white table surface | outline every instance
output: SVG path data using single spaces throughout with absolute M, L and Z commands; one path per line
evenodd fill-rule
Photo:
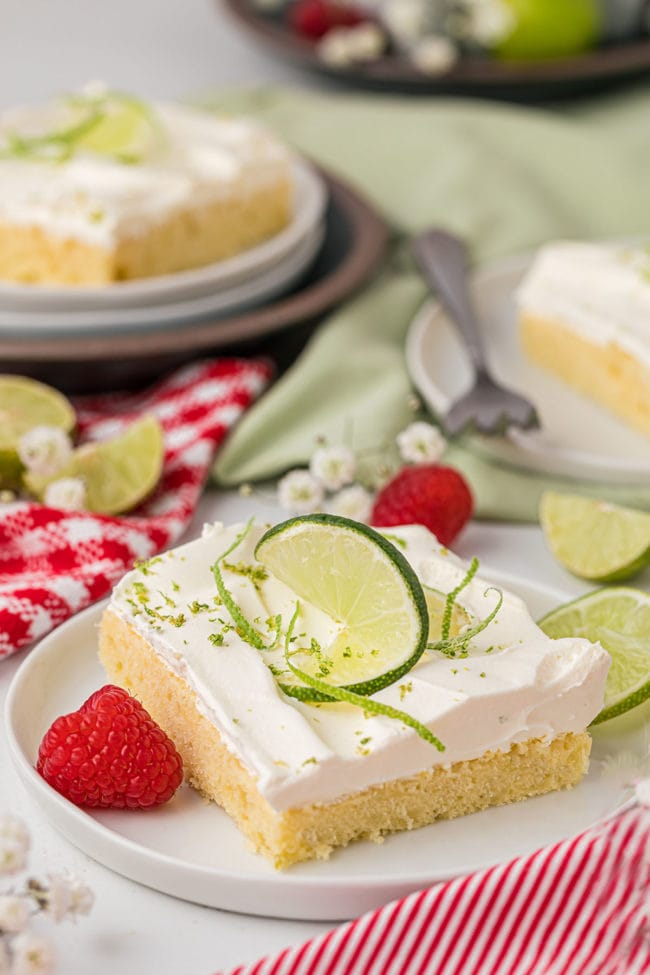
M 39 809 L 28 799 L 9 761 L 4 735 L 0 733 L 0 811 L 9 809 L 25 818 L 34 838 L 31 871 L 37 875 L 69 868 L 83 877 L 96 893 L 96 903 L 91 916 L 74 925 L 65 925 L 53 930 L 60 959 L 59 972 L 68 975 L 115 975 L 139 975 L 150 972 L 163 975 L 206 975 L 278 950 L 288 944 L 297 943 L 325 930 L 330 925 L 248 917 L 193 905 L 148 889 L 111 872 L 73 847 L 51 827 Z M 536 527 L 501 524 L 473 523 L 467 527 L 454 549 L 465 559 L 477 554 L 483 566 L 499 568 L 565 591 L 568 598 L 589 588 L 568 576 L 551 558 Z M 282 514 L 277 508 L 258 499 L 242 499 L 234 492 L 207 491 L 186 537 L 197 536 L 204 522 L 219 519 L 227 522 L 247 518 L 253 512 L 278 521 Z M 0 705 L 3 705 L 9 683 L 26 652 L 0 663 Z

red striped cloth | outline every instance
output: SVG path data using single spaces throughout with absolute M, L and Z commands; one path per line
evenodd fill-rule
M 163 428 L 165 452 L 162 475 L 154 494 L 134 512 L 122 517 L 104 517 L 84 512 L 60 510 L 27 500 L 0 505 L 0 659 L 46 634 L 74 613 L 105 595 L 136 559 L 148 558 L 175 541 L 186 527 L 196 507 L 216 449 L 236 421 L 270 381 L 270 367 L 266 362 L 218 358 L 183 367 L 149 390 L 135 394 L 114 394 L 82 399 L 77 403 L 78 431 L 81 441 L 103 439 L 119 433 L 143 413 L 155 413 Z
M 236 968 L 229 975 L 643 975 L 650 972 L 650 809 L 635 808 L 570 840 L 539 850 L 534 854 L 413 894 L 298 946 L 285 949 L 279 955 Z

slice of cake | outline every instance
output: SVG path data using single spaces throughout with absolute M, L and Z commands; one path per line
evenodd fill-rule
M 234 255 L 271 237 L 288 224 L 292 211 L 291 154 L 273 136 L 250 121 L 222 117 L 178 105 L 147 105 L 134 99 L 100 91 L 41 108 L 27 108 L 6 112 L 0 119 L 0 279 L 29 283 L 102 284 L 196 268 Z
M 224 808 L 255 847 L 279 868 L 310 858 L 327 858 L 334 849 L 358 839 L 370 839 L 575 785 L 587 771 L 591 740 L 585 730 L 602 706 L 609 657 L 602 648 L 583 639 L 550 640 L 541 632 L 518 597 L 491 589 L 421 526 L 393 528 L 381 540 L 414 578 L 415 605 L 422 605 L 430 643 L 438 640 L 447 602 L 445 595 L 463 586 L 455 600 L 450 638 L 441 649 L 426 649 L 416 662 L 399 663 L 387 679 L 355 684 L 357 702 L 300 700 L 286 661 L 314 656 L 311 684 L 323 689 L 341 664 L 358 677 L 360 652 L 342 622 L 302 598 L 254 556 L 266 526 L 231 527 L 207 526 L 202 538 L 167 553 L 128 573 L 116 588 L 101 623 L 100 658 L 111 680 L 132 692 L 171 737 L 182 756 L 189 783 Z M 320 561 L 320 580 L 345 595 L 346 582 L 333 558 Z M 375 592 L 376 604 L 395 622 L 391 592 Z M 370 552 L 363 586 L 381 586 Z M 404 617 L 403 643 L 413 638 L 408 617 Z M 213 565 L 217 559 L 222 570 L 218 588 Z M 369 641 L 368 659 L 379 653 Z M 314 568 L 304 561 L 305 579 Z
M 522 343 L 526 353 L 534 362 L 554 373 L 581 393 L 591 398 L 643 433 L 650 435 L 650 248 L 563 242 L 550 244 L 541 249 L 517 293 Z

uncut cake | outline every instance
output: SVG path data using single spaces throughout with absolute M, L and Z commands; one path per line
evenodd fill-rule
M 343 519 L 308 515 L 270 530 L 265 525 L 206 526 L 202 537 L 156 558 L 127 574 L 115 589 L 101 624 L 100 658 L 111 680 L 134 694 L 172 738 L 182 756 L 188 782 L 226 810 L 256 850 L 280 868 L 302 860 L 328 857 L 334 849 L 357 839 L 370 839 L 575 785 L 587 771 L 591 740 L 585 729 L 601 709 L 609 658 L 601 646 L 578 638 L 551 640 L 538 629 L 519 597 L 492 589 L 421 526 L 392 528 L 385 535 Z M 317 558 L 323 542 L 328 556 Z
M 517 293 L 522 344 L 528 357 L 645 434 L 650 435 L 650 248 L 567 242 L 548 244 L 540 250 Z
M 0 279 L 28 283 L 79 285 L 102 284 L 196 268 L 235 255 L 278 233 L 290 221 L 292 209 L 291 157 L 287 149 L 268 132 L 247 120 L 216 115 L 175 104 L 149 104 L 98 87 L 46 106 L 11 110 L 0 116 Z

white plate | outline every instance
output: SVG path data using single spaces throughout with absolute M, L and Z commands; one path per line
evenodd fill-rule
M 155 889 L 208 906 L 259 915 L 300 919 L 337 920 L 352 917 L 426 885 L 515 857 L 574 834 L 620 807 L 631 794 L 624 782 L 634 777 L 628 761 L 622 772 L 604 771 L 600 763 L 608 754 L 633 756 L 647 757 L 650 708 L 632 728 L 615 728 L 623 719 L 596 729 L 591 772 L 577 788 L 389 837 L 380 845 L 362 841 L 334 854 L 329 861 L 300 864 L 286 872 L 276 872 L 266 861 L 247 850 L 245 841 L 224 811 L 184 786 L 170 803 L 148 813 L 111 811 L 89 812 L 80 810 L 52 790 L 33 769 L 40 739 L 56 716 L 73 710 L 107 679 L 97 659 L 97 628 L 102 605 L 88 609 L 51 634 L 28 656 L 14 678 L 6 703 L 6 725 L 11 754 L 24 784 L 50 821 L 74 844 L 111 869 Z M 534 615 L 542 614 L 563 600 L 561 595 L 494 572 L 487 576 L 524 596 Z
M 304 238 L 296 248 L 278 262 L 248 279 L 207 295 L 145 307 L 63 312 L 0 312 L 0 337 L 9 338 L 13 336 L 54 338 L 58 336 L 101 334 L 177 327 L 214 319 L 260 305 L 288 291 L 302 276 L 317 256 L 324 238 L 325 224 L 319 224 Z
M 475 273 L 472 282 L 473 297 L 483 326 L 482 332 L 490 364 L 497 379 L 529 398 L 537 408 L 541 422 L 540 430 L 526 431 L 510 428 L 504 437 L 467 436 L 465 442 L 478 452 L 513 465 L 556 475 L 616 483 L 636 483 L 650 478 L 650 439 L 636 432 L 600 407 L 526 359 L 518 342 L 514 294 L 532 259 L 532 255 L 523 255 L 500 262 Z M 471 368 L 460 339 L 439 305 L 432 301 L 424 305 L 412 323 L 406 345 L 407 366 L 414 384 L 434 415 L 444 415 L 452 402 L 470 386 Z
M 212 294 L 254 277 L 289 256 L 322 222 L 327 201 L 327 193 L 323 179 L 307 162 L 296 158 L 293 164 L 294 196 L 292 221 L 281 232 L 253 248 L 232 257 L 201 268 L 154 277 L 114 283 L 104 286 L 63 286 L 25 285 L 9 282 L 0 282 L 0 312 L 67 312 L 98 311 L 120 308 L 128 309 L 183 301 Z

